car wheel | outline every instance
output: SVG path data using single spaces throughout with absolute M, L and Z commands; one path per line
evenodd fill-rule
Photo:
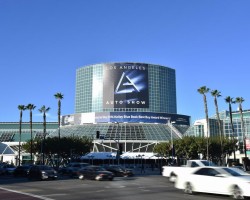
M 233 186 L 232 191 L 232 197 L 235 199 L 244 199 L 244 196 L 242 196 L 242 192 L 240 188 L 236 185 L 237 186 Z
M 175 182 L 175 181 L 177 177 L 177 175 L 176 174 L 172 172 L 170 175 L 169 180 L 171 182 Z
M 113 179 L 114 178 L 109 178 L 109 181 L 112 181 Z
M 185 187 L 184 192 L 188 194 L 193 194 L 193 190 L 192 186 L 190 182 L 187 182 L 185 185 Z

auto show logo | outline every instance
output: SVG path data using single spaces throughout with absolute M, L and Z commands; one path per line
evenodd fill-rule
M 148 68 L 147 64 L 135 63 L 115 63 L 111 64 L 107 64 L 104 66 L 103 91 L 103 104 L 104 108 L 147 108 L 149 104 L 148 99 L 149 99 L 148 94 Z
M 141 92 L 140 91 L 133 81 L 123 72 L 118 84 L 115 91 L 116 95 L 117 94 L 125 92 L 124 93 Z M 130 87 L 127 89 L 128 88 L 123 89 L 123 87 L 127 87 L 128 86 L 132 86 Z

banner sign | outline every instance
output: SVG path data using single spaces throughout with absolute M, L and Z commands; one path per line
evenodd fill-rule
M 91 113 L 82 113 L 62 116 L 61 123 L 62 126 L 73 125 L 89 124 L 98 123 L 116 123 L 114 122 L 123 123 L 154 123 L 165 124 L 173 121 L 178 125 L 186 125 L 190 126 L 190 116 L 185 115 L 173 114 L 162 113 L 146 112 L 96 112 L 98 113 L 93 112 Z M 250 148 L 250 140 L 249 142 L 249 150 Z
M 95 119 L 96 123 L 109 123 L 107 122 L 114 123 L 116 122 L 121 123 L 160 123 L 165 124 L 171 121 L 174 121 L 176 125 L 177 124 L 186 125 L 190 125 L 190 117 L 185 115 L 171 114 L 162 113 L 144 112 L 103 112 L 99 113 L 95 113 Z
M 136 63 L 112 63 L 104 65 L 103 74 L 103 108 L 149 108 L 148 78 L 148 64 Z
M 250 139 L 247 138 L 246 140 L 245 138 L 246 150 L 250 150 Z

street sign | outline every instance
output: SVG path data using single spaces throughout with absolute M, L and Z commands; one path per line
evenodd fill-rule
M 245 139 L 246 149 L 247 150 L 249 150 L 250 152 L 250 139 L 246 138 L 248 139 Z

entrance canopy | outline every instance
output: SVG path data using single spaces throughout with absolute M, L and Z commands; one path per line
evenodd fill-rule
M 7 144 L 5 143 L 0 142 L 0 155 L 15 155 L 15 150 Z

